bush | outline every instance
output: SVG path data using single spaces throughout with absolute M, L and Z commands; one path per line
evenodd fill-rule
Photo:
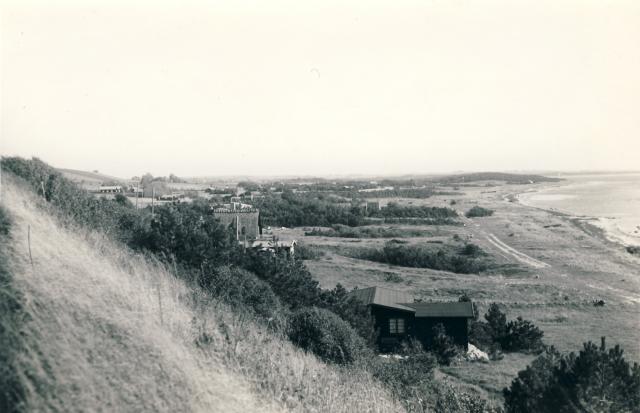
M 349 296 L 347 291 L 341 284 L 337 284 L 333 290 L 323 290 L 321 296 L 320 305 L 336 314 L 349 324 L 363 339 L 369 347 L 375 348 L 377 336 L 377 332 L 375 328 L 375 320 L 371 314 L 370 309 L 359 300 L 352 296 Z
M 183 265 L 194 268 L 199 268 L 203 265 L 223 265 L 229 263 L 234 249 L 238 247 L 234 240 L 233 235 L 211 214 L 210 210 L 206 204 L 194 203 L 190 204 L 167 205 L 156 208 L 153 216 L 147 215 L 137 227 L 130 245 L 136 249 L 147 250 L 156 254 L 162 258 L 174 258 Z
M 535 413 L 547 411 L 568 412 L 640 412 L 640 366 L 636 363 L 632 366 L 624 359 L 622 350 L 617 346 L 606 351 L 604 336 L 600 348 L 590 342 L 584 344 L 583 348 L 577 356 L 573 353 L 563 357 L 553 348 L 549 349 L 524 370 L 519 372 L 508 389 L 504 389 L 505 409 L 507 413 Z
M 492 345 L 494 344 L 493 332 L 488 323 L 480 321 L 475 320 L 471 322 L 469 329 L 469 342 L 475 346 L 486 352 L 490 350 Z
M 502 348 L 506 351 L 534 351 L 541 350 L 543 345 L 542 340 L 544 333 L 529 320 L 524 320 L 520 317 L 516 317 L 518 319 L 510 321 L 507 325 L 506 334 L 502 343 L 501 342 Z
M 461 250 L 460 254 L 471 257 L 477 257 L 483 255 L 484 255 L 484 251 L 477 245 L 472 243 L 466 243 L 464 247 Z
M 281 302 L 293 310 L 300 308 L 320 305 L 322 291 L 318 284 L 299 257 L 293 260 L 284 254 L 263 254 L 247 249 L 239 258 L 239 264 L 248 270 L 254 273 L 261 279 L 268 283 L 279 298 Z
M 507 325 L 506 314 L 500 310 L 500 307 L 495 303 L 491 303 L 489 308 L 487 312 L 484 317 L 488 325 L 488 330 L 491 336 L 493 342 L 497 342 L 499 343 L 503 342 L 507 333 Z
M 305 236 L 343 237 L 341 238 L 382 238 L 405 237 L 416 237 L 430 235 L 428 231 L 413 229 L 390 228 L 374 227 L 350 227 L 342 225 L 335 225 L 326 230 L 319 229 L 315 229 L 305 232 Z
M 492 210 L 477 206 L 475 206 L 465 213 L 465 216 L 469 218 L 478 217 L 484 217 L 493 215 L 494 211 Z
M 267 283 L 261 280 L 254 274 L 242 269 L 225 266 L 212 270 L 200 272 L 199 283 L 202 288 L 213 296 L 219 298 L 237 309 L 248 309 L 257 315 L 267 319 L 271 319 L 280 324 L 285 320 L 286 312 L 280 301 Z
M 544 345 L 542 341 L 544 333 L 530 321 L 520 318 L 507 322 L 506 314 L 502 312 L 498 304 L 492 303 L 484 317 L 487 322 L 477 321 L 471 322 L 469 333 L 469 339 L 471 343 L 486 351 L 492 351 L 496 349 L 507 351 L 541 351 Z
M 631 254 L 640 255 L 640 246 L 627 246 L 626 248 L 627 252 Z
M 446 246 L 438 247 L 434 247 L 427 245 L 404 245 L 396 241 L 392 240 L 385 243 L 383 249 L 369 248 L 364 248 L 351 250 L 352 257 L 395 265 L 419 268 L 429 268 L 437 270 L 448 271 L 456 273 L 479 273 L 487 269 L 489 264 L 482 253 L 477 256 L 470 256 L 461 254 L 456 248 Z
M 451 208 L 441 207 L 415 206 L 400 205 L 399 203 L 391 202 L 386 205 L 387 206 L 377 211 L 372 212 L 371 216 L 385 218 L 418 218 L 441 219 L 448 219 L 457 218 L 458 216 L 457 212 Z
M 431 350 L 434 354 L 440 364 L 449 365 L 454 358 L 460 353 L 459 348 L 454 343 L 453 339 L 447 334 L 443 324 L 439 323 L 434 326 L 432 330 L 433 341 Z
M 437 364 L 437 359 L 430 353 L 425 353 L 419 345 L 407 349 L 404 354 L 406 358 L 400 359 L 387 359 L 379 357 L 372 359 L 369 366 L 369 369 L 374 377 L 386 385 L 399 400 L 407 400 L 420 395 L 423 391 L 425 386 L 434 380 L 433 372 Z
M 291 341 L 300 347 L 315 354 L 324 361 L 341 364 L 348 364 L 370 356 L 371 354 L 364 341 L 349 325 L 349 324 L 333 313 L 327 310 L 314 307 L 300 309 L 293 313 L 289 320 L 289 330 L 288 334 Z

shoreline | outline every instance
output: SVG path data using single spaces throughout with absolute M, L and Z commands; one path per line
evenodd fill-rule
M 520 205 L 536 209 L 561 218 L 572 224 L 588 235 L 593 237 L 613 247 L 620 248 L 626 252 L 628 246 L 640 246 L 640 240 L 632 242 L 626 239 L 630 237 L 635 238 L 634 236 L 618 229 L 614 229 L 604 223 L 605 217 L 600 217 L 576 214 L 575 212 L 554 208 L 537 206 L 527 202 L 522 195 L 526 195 L 541 192 L 542 188 L 515 193 L 509 194 L 506 196 L 514 200 Z M 633 254 L 628 255 L 633 256 Z

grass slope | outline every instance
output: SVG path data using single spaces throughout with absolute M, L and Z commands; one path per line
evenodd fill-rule
M 16 184 L 4 181 L 2 201 L 12 220 L 9 242 L 2 245 L 6 268 L 12 275 L 12 288 L 19 297 L 26 316 L 20 325 L 5 322 L 6 313 L 0 314 L 1 325 L 16 330 L 10 332 L 20 338 L 19 354 L 12 356 L 12 368 L 22 405 L 13 402 L 13 409 L 29 411 L 222 411 L 226 412 L 267 411 L 366 411 L 381 412 L 402 410 L 383 388 L 366 373 L 349 373 L 326 365 L 299 350 L 242 314 L 235 314 L 222 304 L 211 302 L 185 286 L 159 264 L 133 254 L 99 234 L 65 228 L 45 210 L 50 207 Z

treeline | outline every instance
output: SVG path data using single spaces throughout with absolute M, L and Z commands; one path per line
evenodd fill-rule
M 432 234 L 427 231 L 416 229 L 388 228 L 380 227 L 371 227 L 367 226 L 361 227 L 351 227 L 343 225 L 334 225 L 328 229 L 322 229 L 316 228 L 305 232 L 305 236 L 319 236 L 330 237 L 353 238 L 394 238 L 413 237 L 428 236 Z
M 321 196 L 308 194 L 301 194 L 285 191 L 280 197 L 270 196 L 256 200 L 254 204 L 260 210 L 262 224 L 266 226 L 282 226 L 289 227 L 346 225 L 352 227 L 366 225 L 373 222 L 370 218 L 380 218 L 385 220 L 406 219 L 421 219 L 422 224 L 437 225 L 451 225 L 456 223 L 457 214 L 454 209 L 443 207 L 415 206 L 406 206 L 395 203 L 390 203 L 384 208 L 368 211 L 361 205 L 357 203 L 349 203 L 345 206 L 345 201 L 334 196 L 326 195 Z
M 469 244 L 461 248 L 452 246 L 427 244 L 408 244 L 394 240 L 390 240 L 381 248 L 353 248 L 345 250 L 346 254 L 354 258 L 362 259 L 399 266 L 419 268 L 427 268 L 436 270 L 467 274 L 476 274 L 488 269 L 490 262 L 485 253 L 477 245 Z
M 337 224 L 347 225 L 352 227 L 365 224 L 365 216 L 361 208 L 355 206 L 349 207 L 338 204 L 333 200 L 317 198 L 294 193 L 286 190 L 280 197 L 270 196 L 255 201 L 254 206 L 260 210 L 261 221 L 264 226 L 283 226 L 287 227 L 308 226 L 329 226 Z
M 386 189 L 373 191 L 359 192 L 359 197 L 370 198 L 405 198 L 424 199 L 439 195 L 461 195 L 461 192 L 451 191 L 439 191 L 432 187 L 426 188 L 402 188 Z
M 473 173 L 452 175 L 434 178 L 433 180 L 442 184 L 451 184 L 484 181 L 501 181 L 513 184 L 526 184 L 538 182 L 557 182 L 563 180 L 559 178 L 554 178 L 533 174 L 518 174 L 494 172 L 481 172 L 479 173 Z
M 457 212 L 453 209 L 445 207 L 414 206 L 412 205 L 401 205 L 393 201 L 377 211 L 373 211 L 370 215 L 371 217 L 388 218 L 418 218 L 436 220 L 443 220 L 454 219 L 458 217 Z

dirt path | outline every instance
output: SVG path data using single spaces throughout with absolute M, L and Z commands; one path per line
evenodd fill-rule
M 499 239 L 492 233 L 485 234 L 485 237 L 491 244 L 502 252 L 507 254 L 511 256 L 519 261 L 523 263 L 531 266 L 535 268 L 546 268 L 550 266 L 550 265 L 541 261 L 531 257 L 515 249 L 506 244 Z

